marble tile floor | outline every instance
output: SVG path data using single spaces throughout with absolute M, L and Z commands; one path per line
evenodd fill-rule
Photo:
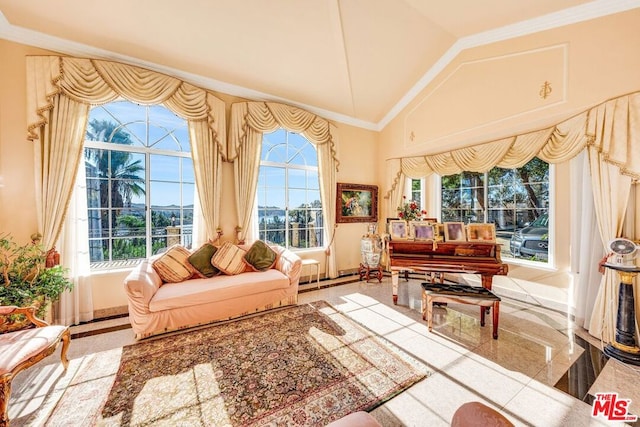
M 448 426 L 456 408 L 468 401 L 480 401 L 500 411 L 516 425 L 551 426 L 612 426 L 625 424 L 592 417 L 591 399 L 596 392 L 618 392 L 620 398 L 631 399 L 631 413 L 640 414 L 640 367 L 630 366 L 600 356 L 599 343 L 584 331 L 575 327 L 565 314 L 503 297 L 500 313 L 499 339 L 493 340 L 491 334 L 491 316 L 487 316 L 487 326 L 480 327 L 478 306 L 452 304 L 434 309 L 434 330 L 430 333 L 421 315 L 421 280 L 415 279 L 400 282 L 397 306 L 392 303 L 390 277 L 385 277 L 382 283 L 346 280 L 339 283 L 323 281 L 320 291 L 313 286 L 301 285 L 299 304 L 323 299 L 392 343 L 426 364 L 433 374 L 372 411 L 372 415 L 384 426 Z M 72 327 L 73 337 L 69 352 L 70 359 L 81 358 L 85 355 L 134 343 L 132 331 L 127 326 L 127 317 Z M 39 379 L 26 371 L 15 379 L 10 405 L 10 417 L 19 419 L 35 407 Z M 59 364 L 59 355 L 54 354 L 41 363 Z

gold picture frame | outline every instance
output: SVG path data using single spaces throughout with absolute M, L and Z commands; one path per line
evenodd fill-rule
M 378 219 L 378 187 L 374 185 L 369 185 L 342 183 L 337 183 L 336 204 L 336 223 L 343 223 L 370 222 L 377 223 Z
M 433 225 L 429 223 L 422 221 L 411 221 L 409 225 L 410 227 L 410 236 L 416 240 L 435 240 L 436 238 L 435 230 Z
M 467 242 L 466 238 L 465 225 L 463 222 L 445 222 L 444 225 L 445 241 L 450 242 Z
M 403 220 L 390 220 L 389 223 L 389 233 L 392 240 L 405 240 L 409 238 L 409 231 L 407 226 L 407 222 Z
M 496 233 L 495 224 L 491 223 L 476 223 L 468 225 L 467 232 L 468 236 L 467 237 L 469 242 L 479 242 L 496 243 Z

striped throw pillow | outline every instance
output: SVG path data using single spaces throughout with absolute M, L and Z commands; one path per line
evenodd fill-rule
M 181 282 L 190 278 L 193 274 L 194 270 L 188 260 L 190 253 L 187 249 L 180 245 L 174 245 L 168 249 L 165 253 L 153 262 L 152 265 L 164 283 L 174 283 Z
M 215 253 L 211 259 L 211 264 L 224 273 L 228 275 L 234 275 L 242 273 L 246 270 L 246 265 L 243 259 L 246 251 L 230 242 L 225 242 Z

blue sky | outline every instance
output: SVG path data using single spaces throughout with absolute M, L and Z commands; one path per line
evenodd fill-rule
M 290 167 L 286 177 L 284 169 L 275 167 L 263 167 L 259 178 L 257 199 L 259 206 L 273 206 L 284 208 L 286 203 L 284 191 L 266 191 L 284 189 L 288 185 L 289 191 L 287 195 L 290 207 L 297 207 L 320 199 L 317 173 L 305 168 L 309 165 L 317 166 L 317 151 L 302 135 L 279 129 L 271 133 L 264 135 L 262 156 L 272 163 L 288 163 Z M 190 148 L 187 122 L 162 106 L 154 106 L 144 107 L 128 101 L 120 101 L 92 108 L 89 120 L 105 120 L 120 124 L 134 142 L 132 146 L 148 147 L 175 152 L 190 153 Z M 132 152 L 131 157 L 132 161 L 139 160 L 145 169 L 149 168 L 151 183 L 151 204 L 159 206 L 180 204 L 180 174 L 184 183 L 183 188 L 183 204 L 193 204 L 195 179 L 191 159 L 155 154 L 150 155 L 150 165 L 145 164 L 145 155 Z M 144 197 L 135 197 L 133 203 L 144 203 Z M 147 127 L 147 114 L 150 125 Z
M 187 123 L 167 109 L 161 106 L 151 106 L 147 108 L 127 101 L 123 101 L 92 108 L 89 120 L 105 120 L 123 125 L 123 130 L 129 134 L 133 142 L 132 146 L 150 146 L 154 148 L 175 152 L 190 153 L 190 148 Z M 193 204 L 194 196 L 194 176 L 192 160 L 188 158 L 179 158 L 174 156 L 150 154 L 150 165 L 145 164 L 145 155 L 137 153 L 131 153 L 131 161 L 139 161 L 145 170 L 149 168 L 151 183 L 151 205 L 180 205 L 180 187 L 179 183 L 181 175 L 184 182 L 182 196 L 184 205 Z M 145 203 L 144 196 L 133 198 L 132 203 Z M 148 110 L 150 126 L 146 125 Z M 141 171 L 139 175 L 143 178 L 145 172 Z

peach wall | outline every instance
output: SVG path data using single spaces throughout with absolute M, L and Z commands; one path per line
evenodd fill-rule
M 378 207 L 378 214 L 380 217 L 381 191 L 382 182 L 379 180 L 380 174 L 377 169 L 378 161 L 378 133 L 340 124 L 340 145 L 338 154 L 341 162 L 337 176 L 337 182 L 356 184 L 378 185 L 379 194 Z M 337 226 L 335 241 L 338 271 L 346 271 L 356 269 L 360 262 L 360 238 L 367 233 L 367 223 L 342 223 Z
M 640 90 L 640 84 L 637 77 L 640 73 L 640 31 L 636 31 L 640 18 L 640 9 L 488 45 L 464 51 L 454 60 L 397 116 L 381 132 L 381 157 L 385 159 L 415 154 L 433 154 L 492 140 L 548 126 L 610 98 Z M 513 104 L 514 89 L 507 91 L 495 91 L 480 98 L 474 97 L 478 89 L 497 79 L 513 79 L 498 58 L 515 55 L 520 58 L 519 68 L 538 68 L 537 55 L 528 53 L 566 44 L 567 58 L 566 83 L 550 80 L 556 92 L 566 85 L 562 103 L 553 97 L 530 107 L 529 111 L 504 111 L 502 120 L 491 117 L 492 122 L 471 126 L 459 127 L 455 121 L 456 105 L 465 104 L 465 110 L 482 114 L 486 111 L 501 110 L 503 105 Z M 449 124 L 446 129 L 440 128 L 436 139 L 414 142 L 406 141 L 409 129 L 404 128 L 409 113 L 424 102 L 431 103 L 430 116 L 423 119 L 428 122 Z M 540 86 L 527 81 L 527 87 L 519 89 L 528 96 L 538 94 Z M 455 80 L 456 75 L 465 72 L 465 81 Z M 474 68 L 478 73 L 467 73 L 467 68 Z M 563 61 L 557 60 L 557 67 L 563 67 Z M 455 92 L 448 84 L 456 84 Z M 470 120 L 464 119 L 459 121 L 466 124 Z
M 38 232 L 34 191 L 33 144 L 26 140 L 26 75 L 25 54 L 45 54 L 49 52 L 0 40 L 0 56 L 2 63 L 0 83 L 0 232 L 11 232 L 17 241 L 23 243 L 27 242 L 31 233 Z
M 31 234 L 37 231 L 37 220 L 35 210 L 33 143 L 26 140 L 26 71 L 25 56 L 30 55 L 44 55 L 56 53 L 0 39 L 0 57 L 2 61 L 0 80 L 0 233 L 11 232 L 19 242 L 26 242 Z M 337 178 L 339 182 L 347 182 L 382 185 L 377 180 L 378 154 L 377 133 L 338 123 L 339 145 L 338 153 L 341 163 Z M 122 286 L 122 280 L 127 271 L 122 271 L 94 274 L 92 283 L 94 310 L 104 311 L 128 305 Z M 338 270 L 351 270 L 357 268 L 359 261 L 359 238 L 367 230 L 364 224 L 341 224 L 336 231 Z M 233 168 L 232 163 L 223 163 L 222 179 L 224 183 L 221 196 L 221 223 L 224 233 L 223 240 L 233 240 L 236 223 L 236 211 L 234 199 Z M 325 259 L 323 251 L 306 251 L 300 256 L 314 258 L 321 262 L 321 276 L 325 269 Z M 228 118 L 232 103 L 245 100 L 226 94 L 216 93 L 225 103 Z
M 636 29 L 640 18 L 640 9 L 542 32 L 464 51 L 453 61 L 397 116 L 380 133 L 380 168 L 384 168 L 385 159 L 424 154 L 432 154 L 489 141 L 548 126 L 610 98 L 640 90 L 640 32 Z M 509 277 L 565 288 L 571 284 L 570 266 L 570 221 L 569 210 L 572 184 L 570 178 L 568 163 L 556 165 L 554 236 L 555 268 L 550 270 L 511 265 Z M 548 77 L 556 93 L 547 99 L 536 98 L 546 74 L 527 75 L 519 87 L 513 80 L 519 77 L 510 74 L 511 69 L 537 69 L 549 67 Z M 564 57 L 546 55 L 542 64 L 537 52 L 561 49 L 566 50 Z M 486 121 L 476 122 L 476 117 L 462 117 L 456 121 L 456 114 L 463 110 L 470 114 L 486 117 Z M 411 142 L 411 126 L 420 127 L 424 139 L 415 136 Z M 509 90 L 500 90 L 500 81 L 505 79 Z M 420 123 L 421 119 L 426 123 L 435 123 L 432 130 Z M 414 112 L 422 110 L 428 114 L 421 118 Z M 505 67 L 504 57 L 510 58 L 511 67 Z M 494 90 L 485 90 L 488 83 Z M 464 73 L 465 79 L 457 78 Z M 543 80 L 536 84 L 535 78 Z

